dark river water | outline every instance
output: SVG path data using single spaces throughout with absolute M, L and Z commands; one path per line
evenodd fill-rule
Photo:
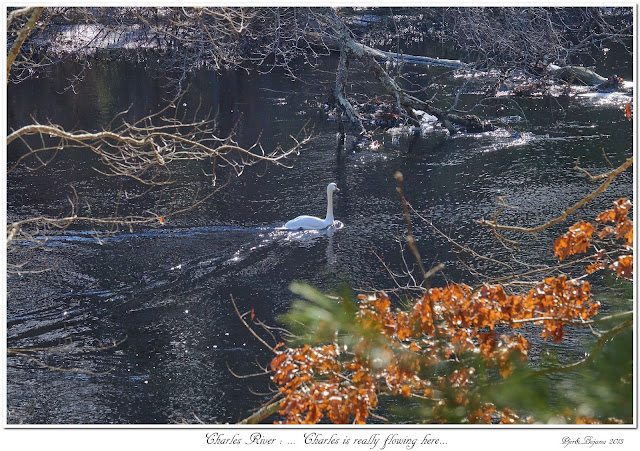
M 484 114 L 509 118 L 497 131 L 478 135 L 459 135 L 435 146 L 427 136 L 377 135 L 381 149 L 354 151 L 349 144 L 338 147 L 336 122 L 329 121 L 323 108 L 334 76 L 332 61 L 325 67 L 301 73 L 307 83 L 293 82 L 278 74 L 249 75 L 241 71 L 220 75 L 202 70 L 193 77 L 185 106 L 201 104 L 218 112 L 221 131 L 238 122 L 239 143 L 250 146 L 260 135 L 264 149 L 289 145 L 308 120 L 314 137 L 300 155 L 289 160 L 290 168 L 260 165 L 251 167 L 205 204 L 156 226 L 119 230 L 106 239 L 87 225 L 78 224 L 20 258 L 28 259 L 26 269 L 47 271 L 8 274 L 7 335 L 9 348 L 72 346 L 72 351 L 30 353 L 46 365 L 86 372 L 56 371 L 22 355 L 9 355 L 7 365 L 8 423 L 168 423 L 174 421 L 237 422 L 270 397 L 268 378 L 238 379 L 230 373 L 256 374 L 271 356 L 242 326 L 229 299 L 232 294 L 241 312 L 252 310 L 264 323 L 277 325 L 277 316 L 286 312 L 294 298 L 287 286 L 300 279 L 327 291 L 346 282 L 358 290 L 395 288 L 378 255 L 396 272 L 404 270 L 399 238 L 405 228 L 393 176 L 397 170 L 404 174 L 406 195 L 416 209 L 425 213 L 440 229 L 476 251 L 500 259 L 506 251 L 476 220 L 494 215 L 500 195 L 517 208 L 500 215 L 504 223 L 535 226 L 555 216 L 597 186 L 572 167 L 579 156 L 582 166 L 595 174 L 609 169 L 602 150 L 615 166 L 632 154 L 633 130 L 622 109 L 631 96 L 622 94 L 590 95 L 585 92 L 568 97 L 499 100 L 485 109 Z M 31 116 L 40 122 L 52 121 L 71 129 L 99 130 L 116 113 L 132 105 L 132 114 L 141 117 L 164 103 L 163 81 L 132 63 L 95 63 L 85 72 L 83 82 L 65 91 L 76 68 L 71 64 L 56 69 L 50 77 L 9 87 L 8 129 L 29 123 Z M 80 151 L 61 152 L 52 165 L 32 174 L 21 168 L 8 175 L 7 210 L 9 221 L 41 213 L 67 215 L 74 188 L 82 205 L 90 204 L 95 216 L 113 214 L 118 190 L 129 182 L 106 180 L 94 171 L 95 158 Z M 534 237 L 516 237 L 522 242 L 521 261 L 552 263 L 552 239 L 577 219 L 589 219 L 620 196 L 632 197 L 632 173 L 628 170 L 599 198 L 560 226 Z M 415 232 L 425 266 L 446 265 L 433 284 L 454 280 L 478 283 L 440 236 L 416 219 Z M 122 208 L 159 209 L 191 199 L 196 189 L 211 190 L 206 165 L 189 164 L 176 177 L 178 184 Z M 331 232 L 288 232 L 277 228 L 299 214 L 325 215 L 328 182 L 336 182 L 335 217 L 342 225 Z M 566 356 L 580 355 L 579 331 L 558 346 Z M 501 269 L 465 256 L 463 262 L 488 275 L 502 275 Z M 83 350 L 113 341 L 125 340 L 113 350 Z M 631 77 L 631 66 L 617 69 L 620 76 Z M 469 94 L 461 99 L 469 106 L 480 100 Z M 16 159 L 17 152 L 8 156 L 9 164 Z

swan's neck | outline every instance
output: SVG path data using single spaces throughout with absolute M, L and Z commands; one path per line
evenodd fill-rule
M 327 193 L 328 204 L 327 202 L 327 210 L 325 222 L 329 223 L 329 224 L 333 223 L 334 218 L 333 211 L 333 192 L 329 191 Z

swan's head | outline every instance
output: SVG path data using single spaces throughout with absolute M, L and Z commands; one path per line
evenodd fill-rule
M 332 182 L 327 187 L 327 193 L 332 193 L 335 191 L 340 191 L 336 184 Z

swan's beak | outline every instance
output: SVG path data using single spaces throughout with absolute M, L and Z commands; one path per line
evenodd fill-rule
M 337 187 L 336 186 L 335 191 L 339 192 L 341 190 Z

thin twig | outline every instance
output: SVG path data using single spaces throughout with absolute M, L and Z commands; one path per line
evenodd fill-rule
M 406 240 L 412 253 L 419 267 L 422 277 L 425 282 L 427 281 L 427 274 L 423 265 L 413 234 L 413 230 L 411 218 L 409 213 L 408 202 L 404 196 L 402 188 L 403 178 L 402 172 L 395 172 L 395 177 L 398 184 L 396 190 L 400 196 L 404 217 L 407 227 Z
M 250 331 L 253 336 L 255 337 L 264 345 L 274 353 L 276 353 L 275 348 L 264 341 L 250 326 L 244 319 L 242 315 L 239 311 L 236 304 L 232 294 L 230 294 L 230 298 L 235 311 L 238 317 L 249 331 Z

